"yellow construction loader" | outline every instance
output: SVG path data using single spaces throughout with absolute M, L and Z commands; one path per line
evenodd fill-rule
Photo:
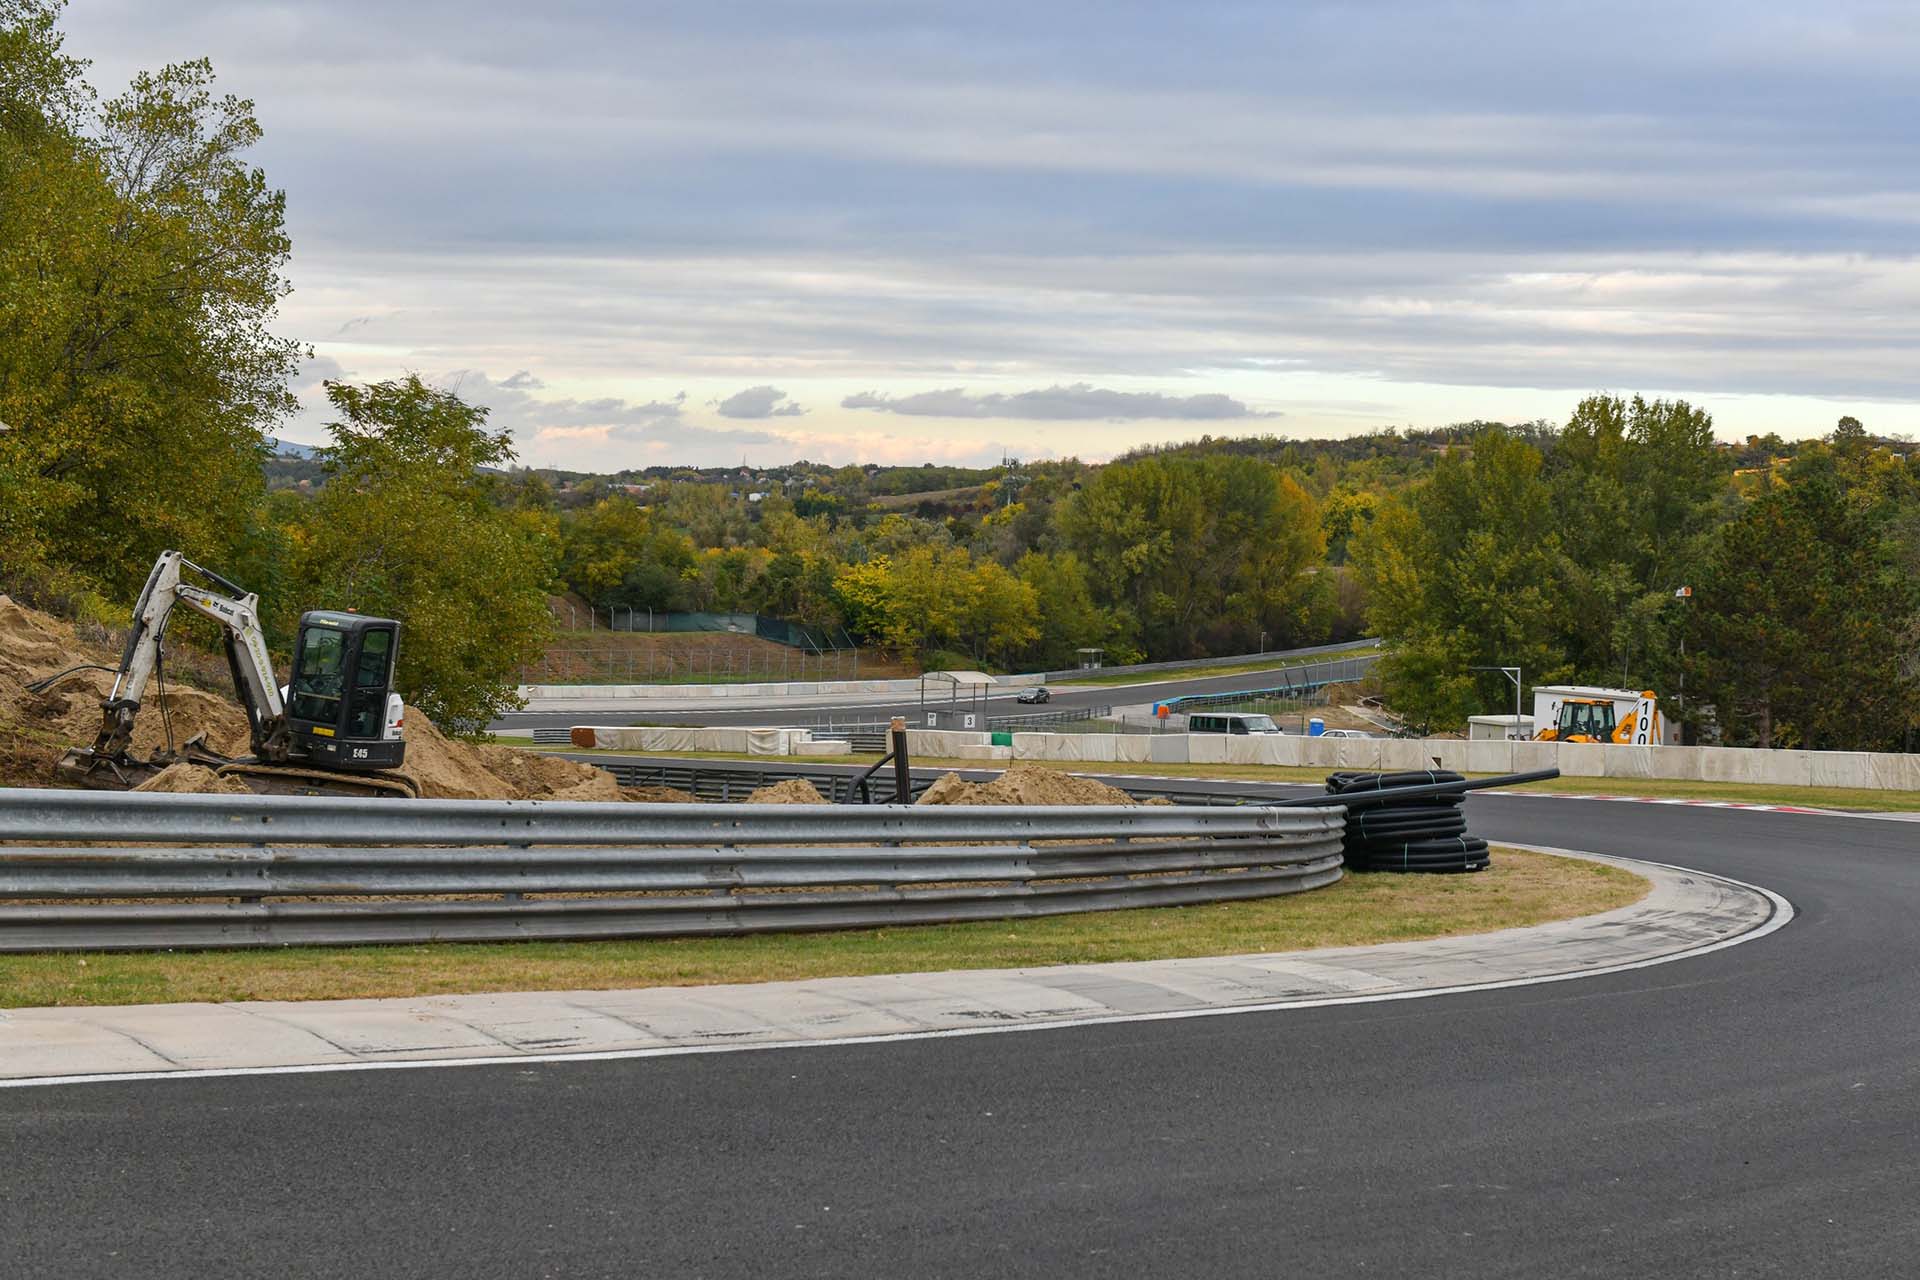
M 1662 745 L 1665 740 L 1666 727 L 1654 691 L 1634 691 L 1581 687 L 1535 687 L 1534 740 L 1591 743 Z

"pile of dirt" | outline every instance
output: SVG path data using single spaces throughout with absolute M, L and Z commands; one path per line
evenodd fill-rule
M 812 784 L 803 779 L 791 778 L 776 784 L 760 787 L 749 794 L 745 802 L 755 804 L 819 805 L 829 803 Z
M 100 728 L 100 701 L 110 692 L 113 676 L 103 671 L 76 671 L 42 694 L 29 693 L 25 686 L 82 662 L 117 667 L 119 655 L 95 650 L 83 643 L 71 625 L 0 595 L 0 785 L 45 786 L 57 782 L 52 768 L 67 748 L 91 746 Z M 405 720 L 406 758 L 402 771 L 426 798 L 575 800 L 619 802 L 623 797 L 617 782 L 607 771 L 564 759 L 497 746 L 473 746 L 447 739 L 426 715 L 408 707 Z M 209 748 L 222 755 L 243 756 L 251 749 L 245 714 L 235 700 L 175 684 L 162 691 L 151 684 L 133 735 L 132 754 L 145 758 L 203 735 Z M 174 765 L 151 780 L 141 789 L 219 794 L 245 792 L 244 785 L 202 768 Z
M 939 779 L 915 802 L 924 805 L 1130 805 L 1137 803 L 1127 793 L 1099 781 L 1025 764 L 1015 764 L 991 782 L 971 783 L 950 772 Z
M 698 797 L 678 789 L 662 786 L 621 787 L 621 798 L 631 803 L 698 803 Z
M 25 686 L 82 662 L 117 667 L 117 656 L 90 651 L 69 624 L 0 596 L 0 784 L 43 786 L 54 782 L 53 766 L 67 748 L 91 745 L 100 730 L 100 702 L 112 691 L 112 674 L 93 670 L 75 672 L 44 693 L 30 693 Z M 212 750 L 233 755 L 246 751 L 249 737 L 244 716 L 230 700 L 174 683 L 161 692 L 152 686 L 133 736 L 132 750 L 142 757 L 166 748 L 169 738 L 176 747 L 203 733 Z
M 252 795 L 249 788 L 237 779 L 221 777 L 206 767 L 185 762 L 173 764 L 135 787 L 135 791 L 144 792 Z

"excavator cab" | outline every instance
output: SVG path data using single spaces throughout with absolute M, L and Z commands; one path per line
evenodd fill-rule
M 286 716 L 294 752 L 321 767 L 335 770 L 368 771 L 397 769 L 403 762 L 402 701 L 392 688 L 399 633 L 398 621 L 333 611 L 309 611 L 301 617 L 286 702 Z
M 1568 698 L 1561 705 L 1556 737 L 1560 741 L 1610 743 L 1614 740 L 1617 721 L 1614 707 L 1611 701 Z

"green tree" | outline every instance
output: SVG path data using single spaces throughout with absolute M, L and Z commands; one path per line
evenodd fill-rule
M 1033 666 L 1054 670 L 1073 667 L 1078 648 L 1104 645 L 1114 628 L 1111 619 L 1095 602 L 1084 564 L 1072 551 L 1053 555 L 1029 551 L 1018 560 L 1013 572 L 1032 590 L 1038 637 L 1025 655 Z
M 127 93 L 95 107 L 75 62 L 60 53 L 53 5 L 30 0 L 0 0 L 0 50 L 7 58 L 0 89 L 0 418 L 11 427 L 0 450 L 0 469 L 33 517 L 40 541 L 84 579 L 126 592 L 137 586 L 158 550 L 174 545 L 225 563 L 246 535 L 261 492 L 262 433 L 293 406 L 287 387 L 302 350 L 271 332 L 290 246 L 283 228 L 284 199 L 243 156 L 261 137 L 250 102 L 214 94 L 211 67 L 195 61 L 136 76 Z
M 1473 666 L 1521 666 L 1532 684 L 1563 676 L 1566 660 L 1558 628 L 1563 561 L 1549 491 L 1541 476 L 1542 456 L 1537 449 L 1496 427 L 1475 437 L 1470 451 L 1453 451 L 1439 461 L 1430 480 L 1412 490 L 1405 503 L 1387 503 L 1353 543 L 1351 564 L 1369 593 L 1369 626 L 1392 646 L 1380 669 L 1390 703 L 1415 722 L 1441 729 L 1460 727 L 1468 716 L 1510 705 L 1511 687 L 1498 672 L 1472 673 Z
M 553 627 L 546 600 L 557 558 L 557 535 L 546 513 L 501 507 L 482 468 L 497 468 L 514 457 L 509 435 L 486 428 L 486 411 L 412 377 L 362 387 L 328 382 L 326 391 L 340 419 L 329 426 L 334 443 L 321 454 L 329 480 L 314 503 L 298 560 L 301 607 L 350 609 L 397 618 L 404 626 L 396 681 L 407 701 L 453 732 L 477 732 L 502 712 L 522 705 L 515 692 L 516 672 L 543 652 Z
M 1816 450 L 1794 462 L 1787 484 L 1763 494 L 1723 530 L 1694 592 L 1689 619 L 1689 654 L 1694 686 L 1712 702 L 1720 730 L 1729 743 L 1821 749 L 1902 749 L 1909 741 L 1915 685 L 1904 642 L 1920 603 L 1913 579 L 1888 554 L 1887 513 L 1849 493 L 1833 455 Z
M 1071 547 L 1081 556 L 1105 601 L 1136 619 L 1149 651 L 1157 656 L 1191 656 L 1206 648 L 1251 648 L 1260 630 L 1268 630 L 1279 643 L 1291 637 L 1298 599 L 1312 587 L 1305 579 L 1324 553 L 1324 536 L 1313 499 L 1293 480 L 1268 463 L 1245 457 L 1212 454 L 1203 456 L 1150 456 L 1104 467 L 1060 513 L 1060 525 Z

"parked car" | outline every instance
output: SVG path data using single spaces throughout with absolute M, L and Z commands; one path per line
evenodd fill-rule
M 1275 735 L 1285 733 L 1269 715 L 1246 713 L 1208 713 L 1188 715 L 1188 732 L 1193 733 L 1218 733 L 1234 735 Z
M 1335 728 L 1324 730 L 1321 736 L 1328 738 L 1353 739 L 1370 739 L 1377 736 L 1366 731 L 1355 729 L 1343 729 Z
M 1050 693 L 1048 689 L 1042 686 L 1035 686 L 1026 689 L 1017 695 L 1016 702 L 1023 704 L 1042 704 L 1050 701 Z

